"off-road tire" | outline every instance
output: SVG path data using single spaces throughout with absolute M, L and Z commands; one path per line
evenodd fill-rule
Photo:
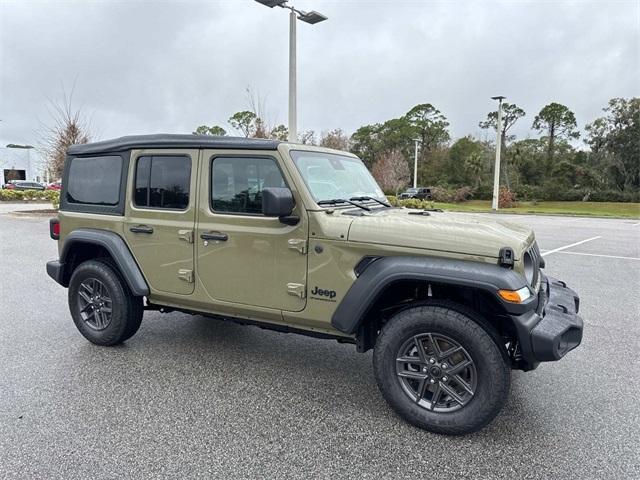
M 140 326 L 144 312 L 142 298 L 133 295 L 128 286 L 115 267 L 110 262 L 101 260 L 90 260 L 82 263 L 74 271 L 71 277 L 68 292 L 68 301 L 71 314 L 77 328 L 86 339 L 95 344 L 103 346 L 110 346 L 119 344 L 125 341 L 135 334 Z M 79 291 L 83 283 L 92 280 L 100 282 L 110 298 L 111 312 L 109 321 L 105 328 L 98 330 L 92 327 L 82 318 L 81 309 L 78 301 Z
M 373 358 L 374 372 L 381 393 L 390 406 L 404 419 L 414 425 L 432 432 L 441 434 L 460 435 L 475 432 L 491 422 L 502 409 L 508 397 L 510 386 L 510 368 L 506 354 L 497 334 L 488 324 L 463 307 L 452 304 L 421 304 L 399 311 L 384 326 L 376 342 Z M 428 333 L 444 336 L 453 340 L 463 347 L 474 363 L 476 385 L 474 395 L 456 411 L 432 411 L 417 403 L 406 391 L 396 369 L 398 353 L 411 338 Z

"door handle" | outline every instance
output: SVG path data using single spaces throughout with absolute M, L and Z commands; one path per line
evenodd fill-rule
M 219 232 L 205 232 L 200 235 L 200 238 L 206 241 L 208 240 L 223 241 L 227 241 L 229 236 L 225 233 Z
M 131 226 L 129 230 L 134 233 L 140 233 L 151 234 L 155 231 L 154 230 L 153 228 L 147 225 L 139 225 L 135 226 Z

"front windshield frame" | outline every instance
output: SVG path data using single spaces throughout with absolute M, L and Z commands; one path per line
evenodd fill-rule
M 300 150 L 290 150 L 289 153 L 296 169 L 302 178 L 312 198 L 316 203 L 330 200 L 339 199 L 348 200 L 355 197 L 371 197 L 387 202 L 386 196 L 370 172 L 364 164 L 361 159 L 355 156 L 318 151 L 298 149 Z M 332 164 L 335 162 L 342 165 L 342 162 L 349 162 L 345 166 L 355 167 L 352 173 L 364 176 L 358 178 L 362 181 L 361 185 L 370 191 L 358 190 L 354 190 L 349 193 L 339 188 L 334 184 L 334 191 L 330 195 L 329 193 L 321 194 L 312 184 L 309 178 L 308 171 L 304 171 L 304 166 L 301 164 L 302 158 L 314 157 L 320 160 L 324 159 Z M 319 205 L 320 207 L 327 208 L 335 207 L 337 205 Z

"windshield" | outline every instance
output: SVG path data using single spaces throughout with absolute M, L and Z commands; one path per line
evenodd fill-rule
M 386 201 L 386 197 L 366 167 L 359 158 L 321 152 L 301 151 L 291 151 L 290 153 L 298 170 L 303 178 L 313 197 L 316 202 L 338 199 L 347 199 L 357 197 L 369 197 L 381 199 Z
M 418 188 L 411 188 L 407 189 L 405 193 L 416 193 L 418 192 Z

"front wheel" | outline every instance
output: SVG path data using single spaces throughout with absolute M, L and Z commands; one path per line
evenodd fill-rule
M 374 352 L 374 367 L 377 383 L 384 397 L 393 409 L 404 419 L 417 426 L 436 433 L 456 435 L 471 433 L 487 425 L 500 411 L 507 400 L 510 384 L 510 369 L 501 346 L 496 340 L 497 336 L 490 333 L 461 308 L 457 309 L 436 305 L 421 305 L 401 311 L 392 317 L 384 327 L 377 340 Z

